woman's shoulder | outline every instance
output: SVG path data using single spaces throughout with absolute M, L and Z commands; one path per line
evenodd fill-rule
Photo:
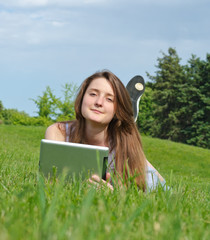
M 65 123 L 58 122 L 53 124 L 48 127 L 45 133 L 45 139 L 59 141 L 65 141 Z

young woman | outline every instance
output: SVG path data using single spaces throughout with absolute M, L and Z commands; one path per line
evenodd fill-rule
M 97 72 L 86 79 L 81 86 L 75 101 L 76 120 L 68 122 L 62 122 L 56 123 L 47 128 L 45 139 L 64 141 L 109 147 L 110 152 L 108 161 L 109 167 L 109 171 L 116 175 L 119 181 L 124 177 L 126 181 L 129 176 L 135 176 L 135 180 L 139 187 L 145 191 L 147 187 L 150 189 L 155 188 L 158 182 L 163 183 L 164 181 L 158 173 L 145 158 L 139 133 L 135 123 L 133 113 L 131 101 L 128 92 L 120 80 L 110 71 L 104 71 L 100 72 Z M 100 181 L 100 179 L 94 175 L 91 181 Z

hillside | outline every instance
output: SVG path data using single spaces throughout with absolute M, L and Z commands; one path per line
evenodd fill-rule
M 70 182 L 45 181 L 38 173 L 39 150 L 40 140 L 44 137 L 45 127 L 8 126 L 0 124 L 0 239 L 97 239 L 203 239 L 207 239 L 210 233 L 209 228 L 210 221 L 209 216 L 210 160 L 210 151 L 205 149 L 148 137 L 142 137 L 143 147 L 148 160 L 156 167 L 165 178 L 171 189 L 165 192 L 161 188 L 156 192 L 145 194 L 132 187 L 126 190 L 116 188 L 113 193 L 106 189 L 94 189 L 86 183 Z

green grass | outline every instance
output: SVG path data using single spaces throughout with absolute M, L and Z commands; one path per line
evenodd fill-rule
M 148 159 L 160 172 L 172 188 L 168 192 L 159 189 L 155 192 L 145 194 L 132 187 L 127 190 L 115 188 L 113 193 L 106 189 L 96 189 L 89 187 L 87 183 L 75 182 L 67 183 L 63 180 L 47 182 L 38 174 L 39 151 L 40 141 L 44 136 L 45 128 L 41 127 L 6 126 L 0 124 L 0 239 L 107 239 L 200 239 L 209 239 L 210 233 L 209 199 L 210 177 L 210 151 L 204 149 L 147 137 L 142 137 L 144 150 Z

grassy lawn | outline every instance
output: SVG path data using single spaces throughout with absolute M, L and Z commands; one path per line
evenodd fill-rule
M 44 136 L 45 128 L 41 127 L 7 126 L 0 124 L 0 239 L 107 239 L 190 239 L 209 239 L 210 233 L 210 190 L 210 151 L 205 149 L 148 137 L 142 137 L 145 154 L 150 162 L 157 168 L 170 186 L 172 190 L 164 191 L 160 188 L 155 192 L 143 193 L 134 187 L 123 189 L 115 188 L 113 193 L 106 189 L 94 189 L 85 182 L 74 182 L 56 181 L 46 182 L 38 173 L 39 151 L 40 141 Z

